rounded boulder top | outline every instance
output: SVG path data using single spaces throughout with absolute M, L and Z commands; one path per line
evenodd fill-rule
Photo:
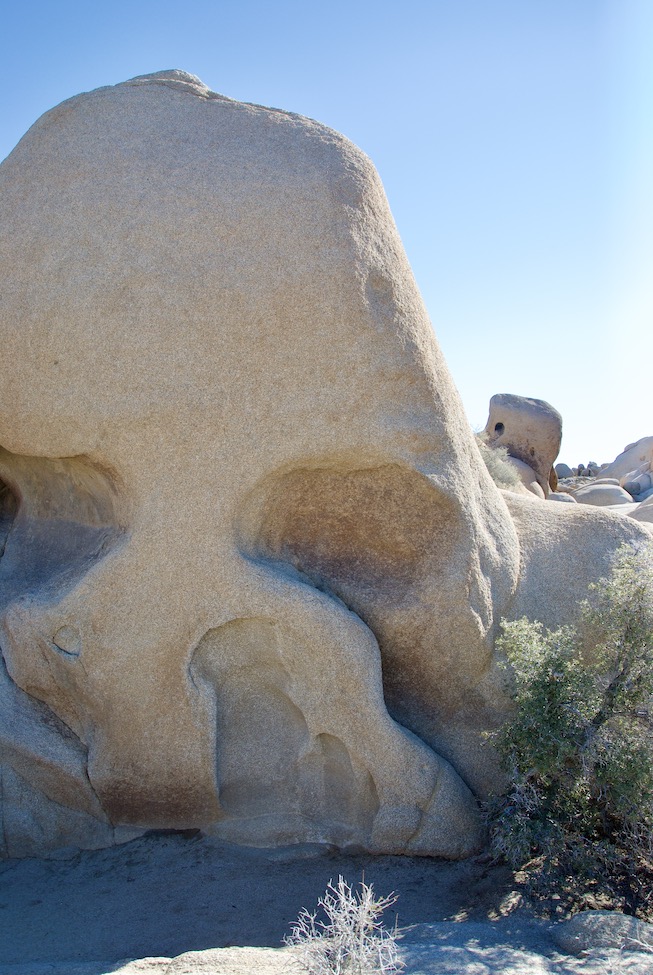
M 167 69 L 160 71 L 139 75 L 120 84 L 129 85 L 142 84 L 151 82 L 156 83 L 167 84 L 187 90 L 194 94 L 204 96 L 223 97 L 210 90 L 197 76 L 180 69 Z

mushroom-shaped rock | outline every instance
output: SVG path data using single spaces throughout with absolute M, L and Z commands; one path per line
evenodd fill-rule
M 506 447 L 509 455 L 527 465 L 533 470 L 544 497 L 549 495 L 551 470 L 559 451 L 562 435 L 562 419 L 558 411 L 545 401 L 511 394 L 496 394 L 491 398 L 488 422 L 485 429 L 485 435 L 489 443 Z

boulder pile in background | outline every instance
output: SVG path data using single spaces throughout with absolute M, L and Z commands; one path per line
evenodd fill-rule
M 610 464 L 597 465 L 591 464 L 585 469 L 582 464 L 570 477 L 561 476 L 559 471 L 559 490 L 567 493 L 578 503 L 599 505 L 653 526 L 653 436 L 648 436 L 626 446 L 621 454 Z
M 525 494 L 542 499 L 599 506 L 633 518 L 653 528 L 653 436 L 648 436 L 628 445 L 611 463 L 598 464 L 594 461 L 572 468 L 563 463 L 554 464 L 562 439 L 562 417 L 552 406 L 544 401 L 508 394 L 497 394 L 491 398 L 489 418 L 482 436 L 489 447 L 503 447 L 507 452 L 507 460 L 518 474 L 517 484 L 504 488 L 514 493 Z

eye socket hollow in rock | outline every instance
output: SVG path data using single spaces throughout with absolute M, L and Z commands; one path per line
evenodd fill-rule
M 494 430 L 496 434 L 501 435 L 504 433 L 505 427 L 503 423 L 499 422 L 498 421 L 495 425 Z
M 357 469 L 346 466 L 299 468 L 270 480 L 241 514 L 239 530 L 244 549 L 258 556 L 291 565 L 319 588 L 335 594 L 357 612 L 360 596 L 373 597 L 374 601 L 401 600 L 417 585 L 425 572 L 436 572 L 435 563 L 443 567 L 449 563 L 457 534 L 457 513 L 450 500 L 434 490 L 433 485 L 416 473 L 393 464 Z

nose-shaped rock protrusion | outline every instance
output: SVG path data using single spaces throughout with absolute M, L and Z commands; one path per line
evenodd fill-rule
M 243 616 L 207 633 L 197 646 L 190 668 L 195 682 L 206 687 L 215 702 L 217 779 L 223 815 L 210 829 L 228 841 L 274 844 L 313 840 L 389 853 L 409 852 L 455 857 L 471 854 L 481 840 L 481 825 L 475 797 L 447 761 L 391 718 L 384 703 L 381 659 L 374 633 L 339 600 L 315 588 L 290 569 L 248 557 L 234 564 L 232 584 L 242 601 Z
M 241 507 L 237 534 L 244 551 L 277 567 L 289 567 L 317 588 L 340 600 L 371 628 L 381 650 L 385 703 L 391 715 L 449 761 L 467 784 L 481 795 L 491 787 L 495 771 L 484 744 L 483 733 L 496 725 L 496 710 L 505 704 L 505 696 L 494 671 L 489 637 L 498 614 L 487 585 L 480 585 L 468 525 L 455 497 L 420 472 L 400 464 L 381 461 L 374 466 L 356 468 L 350 461 L 323 458 L 321 462 L 278 473 L 260 484 Z

